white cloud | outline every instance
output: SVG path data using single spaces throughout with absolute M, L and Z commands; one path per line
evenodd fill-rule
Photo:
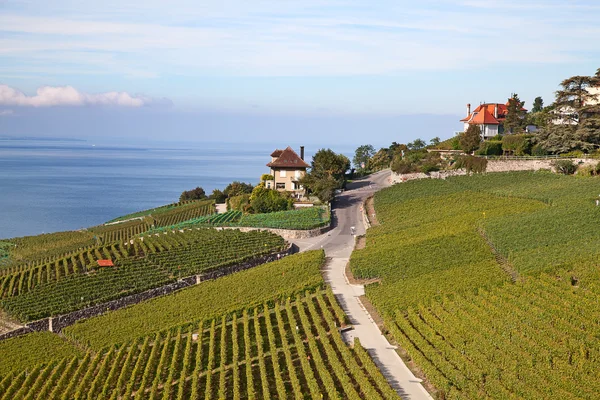
M 171 102 L 166 99 L 157 100 L 149 97 L 138 95 L 132 95 L 126 92 L 109 92 L 94 94 L 83 93 L 71 86 L 44 86 L 37 89 L 36 95 L 29 96 L 7 85 L 0 85 L 0 105 L 19 106 L 45 107 L 54 106 L 79 106 L 94 105 L 128 107 L 140 107 L 159 103 L 166 104 Z

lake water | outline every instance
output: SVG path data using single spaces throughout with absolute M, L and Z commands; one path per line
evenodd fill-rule
M 229 183 L 236 180 L 257 184 L 262 173 L 268 173 L 267 163 L 275 146 L 268 144 L 222 144 L 216 143 L 187 145 L 106 145 L 72 141 L 0 140 L 0 238 L 6 238 L 82 228 L 100 224 L 121 215 L 178 201 L 181 191 L 201 186 L 208 194 L 215 188 L 222 189 Z M 308 162 L 313 151 L 307 147 L 306 158 Z

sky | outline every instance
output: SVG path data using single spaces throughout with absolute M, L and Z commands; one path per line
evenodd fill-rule
M 449 137 L 462 127 L 458 120 L 466 115 L 465 103 L 504 102 L 514 92 L 530 106 L 538 95 L 549 105 L 560 81 L 572 75 L 592 75 L 600 65 L 600 3 L 596 0 L 422 0 L 418 1 L 284 0 L 157 1 L 0 0 L 0 136 L 55 136 L 88 139 L 109 138 L 137 141 L 141 139 L 192 141 L 267 141 L 371 143 L 378 146 L 420 138 Z

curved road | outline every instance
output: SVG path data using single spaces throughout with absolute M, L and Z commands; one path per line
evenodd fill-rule
M 361 343 L 367 350 L 392 386 L 405 399 L 432 399 L 420 382 L 407 367 L 392 346 L 382 334 L 378 327 L 360 301 L 359 296 L 364 295 L 364 287 L 360 285 L 351 285 L 346 278 L 345 269 L 354 247 L 355 241 L 351 233 L 351 227 L 355 227 L 356 234 L 361 235 L 365 233 L 361 208 L 364 200 L 383 187 L 389 186 L 390 170 L 376 173 L 348 185 L 348 190 L 337 196 L 334 204 L 332 217 L 333 229 L 321 236 L 314 238 L 294 241 L 302 251 L 323 248 L 330 259 L 326 269 L 326 278 L 343 309 L 352 322 L 354 329 L 344 334 L 345 340 L 352 341 L 354 337 L 358 337 Z

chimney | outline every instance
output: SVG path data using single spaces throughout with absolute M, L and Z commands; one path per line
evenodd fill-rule
M 498 116 L 498 104 L 495 104 L 494 113 L 494 118 L 496 118 L 497 120 Z
M 304 159 L 304 146 L 300 146 L 300 157 L 303 161 Z
M 468 117 L 471 113 L 471 107 L 470 103 L 467 103 L 466 108 L 467 106 L 467 115 Z

